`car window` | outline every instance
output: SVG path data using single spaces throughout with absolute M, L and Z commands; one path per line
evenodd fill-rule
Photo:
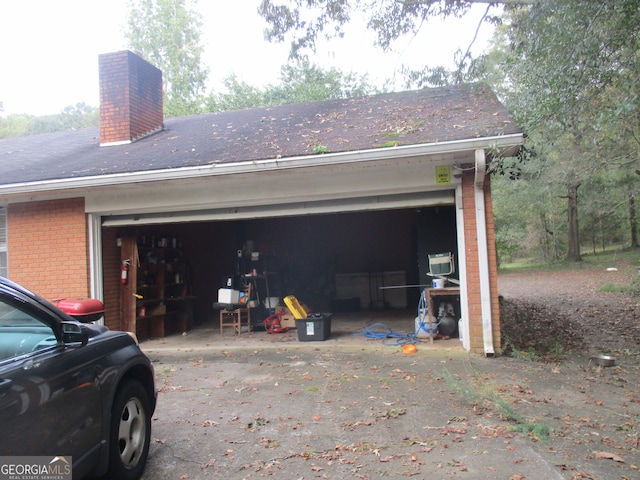
M 12 304 L 0 298 L 0 362 L 9 359 L 31 353 L 57 344 L 57 339 L 54 331 L 50 326 L 27 311 Z

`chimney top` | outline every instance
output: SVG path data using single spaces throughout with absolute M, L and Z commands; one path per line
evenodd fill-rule
M 99 55 L 100 103 L 100 145 L 105 146 L 127 144 L 162 130 L 164 126 L 163 107 L 162 72 L 139 56 L 131 51 L 121 51 Z

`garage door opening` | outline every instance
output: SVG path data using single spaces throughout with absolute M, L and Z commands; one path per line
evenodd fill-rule
M 119 315 L 124 315 L 119 281 L 121 260 L 118 244 L 124 238 L 135 238 L 141 264 L 162 263 L 164 294 L 148 286 L 156 282 L 158 267 L 131 266 L 138 268 L 136 294 L 143 299 L 132 300 L 138 307 L 158 296 L 187 297 L 189 302 L 164 301 L 165 308 L 155 312 L 169 316 L 175 308 L 179 320 L 173 328 L 169 324 L 162 334 L 168 334 L 202 325 L 217 325 L 218 313 L 213 307 L 219 288 L 238 287 L 246 275 L 253 276 L 260 303 L 252 317 L 257 328 L 269 312 L 263 308 L 265 299 L 293 295 L 315 312 L 331 312 L 337 315 L 363 311 L 406 311 L 408 329 L 415 316 L 423 285 L 432 282 L 428 275 L 428 255 L 445 252 L 457 253 L 456 214 L 454 206 L 429 207 L 225 221 L 216 221 L 102 228 L 106 323 L 112 328 L 121 328 Z M 153 313 L 148 307 L 143 313 L 147 318 Z M 151 252 L 160 247 L 160 254 Z M 138 317 L 141 309 L 135 308 Z

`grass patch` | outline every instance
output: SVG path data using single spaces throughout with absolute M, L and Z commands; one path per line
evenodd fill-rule
M 640 297 L 640 276 L 633 279 L 631 283 L 627 285 L 625 284 L 621 284 L 605 283 L 600 287 L 599 291 L 603 292 L 616 293 L 620 293 L 631 296 L 636 297 Z
M 550 425 L 526 418 L 520 414 L 505 400 L 500 396 L 494 386 L 483 381 L 476 376 L 475 383 L 468 383 L 456 378 L 446 369 L 444 369 L 444 378 L 449 388 L 455 393 L 461 396 L 473 406 L 492 410 L 498 413 L 504 420 L 512 423 L 510 430 L 527 436 L 532 440 L 548 444 L 553 431 Z
M 330 152 L 329 150 L 326 146 L 320 145 L 315 145 L 311 148 L 313 149 L 315 153 L 322 154 L 328 153 Z
M 600 292 L 617 293 L 628 293 L 630 289 L 630 286 L 626 285 L 619 285 L 611 283 L 606 283 L 600 287 L 599 290 Z
M 619 268 L 624 265 L 633 265 L 640 266 L 640 252 L 636 250 L 625 250 L 612 247 L 611 250 L 595 254 L 591 253 L 583 254 L 581 262 L 574 262 L 565 260 L 561 260 L 550 262 L 546 262 L 530 258 L 523 258 L 507 263 L 501 263 L 499 270 L 502 273 L 519 273 L 549 271 L 549 272 L 567 270 L 604 269 L 611 267 Z
M 396 147 L 400 144 L 399 143 L 398 141 L 389 141 L 382 144 L 378 145 L 379 148 Z

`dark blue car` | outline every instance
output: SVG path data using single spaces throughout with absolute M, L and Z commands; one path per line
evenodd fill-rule
M 80 322 L 50 303 L 5 278 L 0 276 L 0 456 L 47 456 L 72 459 L 73 480 L 90 475 L 122 480 L 138 479 L 143 472 L 148 454 L 151 434 L 151 420 L 156 404 L 153 368 L 148 358 L 140 349 L 134 336 L 124 332 L 112 331 L 103 326 Z

